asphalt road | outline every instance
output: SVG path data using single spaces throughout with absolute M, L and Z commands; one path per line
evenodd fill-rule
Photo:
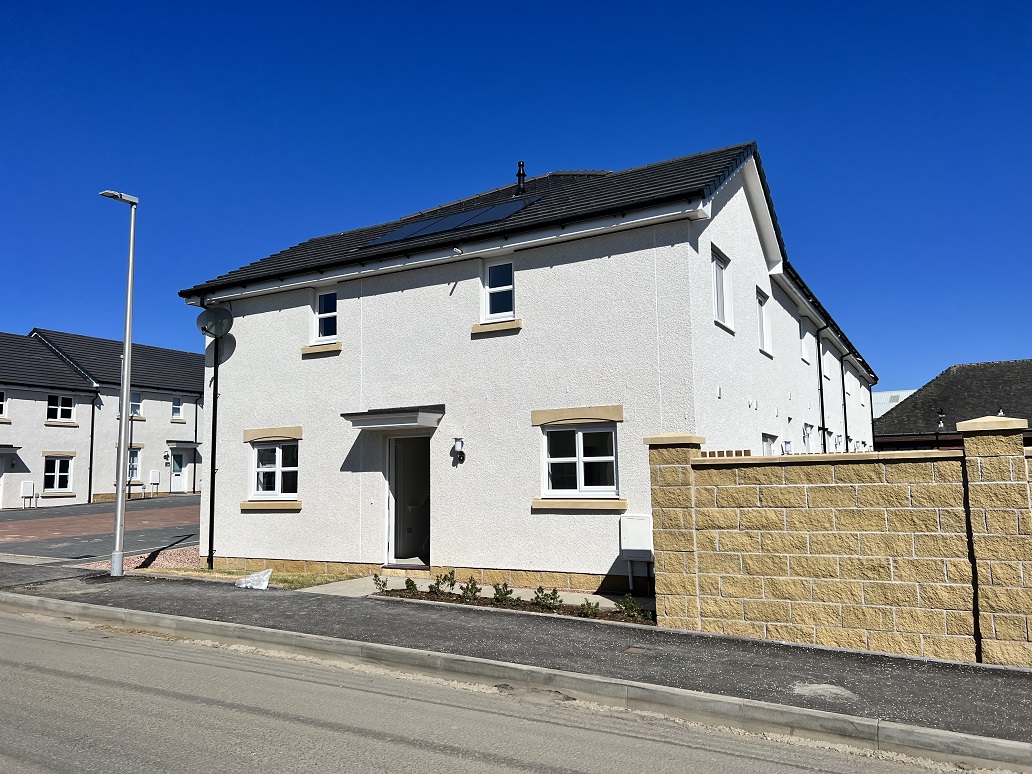
M 0 771 L 12 773 L 117 771 L 246 773 L 331 771 L 366 772 L 601 772 L 626 771 L 772 774 L 810 772 L 901 774 L 906 772 L 957 771 L 951 766 L 880 757 L 687 724 L 665 718 L 594 707 L 552 693 L 457 687 L 453 684 L 370 669 L 347 668 L 208 647 L 48 619 L 0 614 L 0 729 Z
M 0 554 L 49 558 L 74 562 L 86 562 L 93 559 L 109 557 L 113 548 L 114 503 L 95 503 L 91 504 L 20 510 L 0 511 Z M 199 495 L 179 495 L 171 497 L 127 501 L 124 541 L 126 555 L 145 553 L 170 546 L 183 547 L 197 545 L 199 522 Z

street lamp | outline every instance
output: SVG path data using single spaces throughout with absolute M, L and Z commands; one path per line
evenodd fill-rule
M 125 317 L 119 410 L 119 429 L 116 474 L 116 508 L 114 537 L 115 541 L 111 559 L 110 576 L 119 577 L 124 576 L 123 552 L 125 509 L 125 492 L 127 480 L 127 455 L 129 420 L 129 395 L 131 380 L 131 337 L 133 302 L 134 260 L 136 214 L 139 198 L 127 194 L 105 189 L 99 194 L 104 197 L 128 203 L 131 208 Z

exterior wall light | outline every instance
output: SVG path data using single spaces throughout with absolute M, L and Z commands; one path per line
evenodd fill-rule
M 464 463 L 466 456 L 464 450 L 464 440 L 461 438 L 456 438 L 452 448 L 452 452 L 458 464 Z

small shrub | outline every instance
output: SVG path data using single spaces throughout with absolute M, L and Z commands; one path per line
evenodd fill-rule
M 600 606 L 598 602 L 591 602 L 586 599 L 577 607 L 577 614 L 579 617 L 590 618 L 598 618 L 600 614 Z
M 556 609 L 561 602 L 561 597 L 557 589 L 553 588 L 551 592 L 546 593 L 543 587 L 539 586 L 536 590 L 533 598 L 531 604 L 550 610 Z
M 446 587 L 448 593 L 453 593 L 456 585 L 456 578 L 454 568 L 445 574 L 437 575 L 434 582 L 429 585 L 429 592 L 436 595 L 440 595 L 444 593 Z
M 373 574 L 373 580 L 374 586 L 378 594 L 386 591 L 388 583 L 387 579 L 382 577 L 377 574 Z
M 418 587 L 415 581 L 411 578 L 406 578 L 405 583 L 405 587 L 406 591 L 410 592 L 414 592 L 418 590 Z
M 510 607 L 515 605 L 517 601 L 512 590 L 505 581 L 501 584 L 493 584 L 494 594 L 492 601 L 492 605 L 500 607 Z
M 482 589 L 473 576 L 471 576 L 468 582 L 460 587 L 460 594 L 463 601 L 468 602 L 473 602 L 478 599 Z
M 622 598 L 616 601 L 616 607 L 622 612 L 630 618 L 648 621 L 652 619 L 652 614 L 641 607 L 629 592 Z

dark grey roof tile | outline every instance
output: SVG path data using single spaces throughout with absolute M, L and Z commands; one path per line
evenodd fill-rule
M 8 333 L 0 333 L 0 386 L 20 386 L 47 389 L 93 390 L 93 385 L 84 377 L 40 340 L 33 337 Z
M 147 388 L 201 394 L 204 386 L 204 355 L 134 343 L 132 353 L 132 387 Z M 121 381 L 121 358 L 123 345 L 121 341 L 104 339 L 36 328 L 29 335 L 38 337 L 60 352 L 95 381 L 106 386 L 120 385 Z
M 1032 360 L 1003 361 L 953 365 L 880 417 L 875 420 L 875 435 L 888 435 L 923 433 L 936 433 L 938 426 L 940 408 L 944 413 L 944 432 L 956 432 L 956 423 L 985 416 L 995 416 L 1002 407 L 1006 417 L 1028 419 L 1032 424 Z

